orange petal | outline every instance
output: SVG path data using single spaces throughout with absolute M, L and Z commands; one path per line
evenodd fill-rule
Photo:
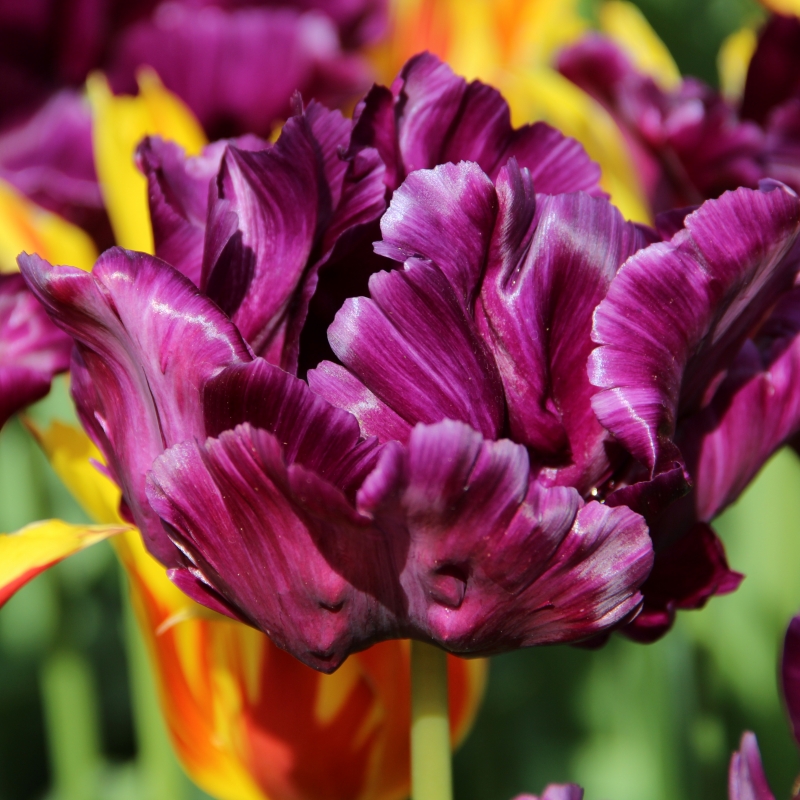
M 409 643 L 389 641 L 353 656 L 332 676 L 316 673 L 273 645 L 266 636 L 233 621 L 192 612 L 193 603 L 173 586 L 133 534 L 115 540 L 130 577 L 134 604 L 156 671 L 164 713 L 180 760 L 194 780 L 209 793 L 224 800 L 401 800 L 409 791 Z M 454 740 L 461 740 L 471 724 L 485 684 L 486 662 L 450 659 L 451 724 Z
M 0 607 L 4 604 L 16 591 L 43 571 L 72 554 L 127 529 L 123 526 L 72 525 L 59 520 L 49 520 L 29 525 L 14 534 L 0 534 Z

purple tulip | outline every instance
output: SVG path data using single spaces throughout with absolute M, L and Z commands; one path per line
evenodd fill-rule
M 467 310 L 483 229 L 503 209 L 492 251 L 499 271 L 527 246 L 525 229 L 535 212 L 530 173 L 511 159 L 494 186 L 475 164 L 439 166 L 442 176 L 465 170 L 463 205 L 451 203 L 443 234 L 464 233 L 457 252 L 465 258 L 460 277 L 418 259 L 419 292 L 432 280 L 448 300 L 438 321 L 414 305 L 412 280 L 397 296 L 403 329 L 415 325 L 453 383 L 448 387 L 429 360 L 423 390 L 449 403 L 449 413 L 397 419 L 398 435 L 379 439 L 358 427 L 363 415 L 336 408 L 294 377 L 299 340 L 318 271 L 350 247 L 360 228 L 374 223 L 385 207 L 385 169 L 376 149 L 358 146 L 342 159 L 352 128 L 339 114 L 313 105 L 290 120 L 276 144 L 257 151 L 255 141 L 216 145 L 190 161 L 171 145 L 151 139 L 140 149 L 140 162 L 148 177 L 157 251 L 181 270 L 155 258 L 114 249 L 104 254 L 91 275 L 24 256 L 19 263 L 34 292 L 77 345 L 73 365 L 73 392 L 82 422 L 105 455 L 110 473 L 123 489 L 125 513 L 141 529 L 150 550 L 169 568 L 173 582 L 202 603 L 263 629 L 281 646 L 317 669 L 333 670 L 348 653 L 385 638 L 410 637 L 432 641 L 454 652 L 478 656 L 522 646 L 587 638 L 635 614 L 641 601 L 637 589 L 651 568 L 652 550 L 644 521 L 637 513 L 583 498 L 563 474 L 560 484 L 532 450 L 503 438 L 504 390 L 492 343 L 484 343 Z M 576 259 L 572 272 L 587 284 L 586 297 L 566 313 L 564 276 L 546 279 L 561 337 L 578 320 L 584 335 L 557 360 L 566 371 L 583 361 L 582 392 L 591 391 L 584 365 L 591 346 L 591 311 L 622 260 L 649 240 L 646 231 L 624 222 L 606 200 L 579 194 L 539 198 L 539 206 L 552 206 L 545 227 L 568 227 L 586 216 L 604 254 L 595 265 Z M 587 405 L 576 410 L 564 428 L 545 416 L 554 449 L 571 434 L 591 442 L 573 473 L 585 482 L 607 463 L 599 454 L 606 437 Z M 556 234 L 536 240 L 545 259 L 556 259 L 567 242 Z M 404 231 L 396 213 L 419 171 L 394 196 L 398 248 Z M 597 175 L 578 146 L 561 138 L 566 168 L 573 152 Z M 493 319 L 505 320 L 500 273 Z M 404 270 L 393 270 L 372 280 L 405 283 Z M 537 419 L 523 410 L 520 424 L 533 431 Z
M 739 120 L 735 110 L 714 90 L 693 78 L 686 78 L 676 90 L 662 90 L 650 76 L 638 72 L 620 48 L 608 39 L 596 34 L 589 36 L 560 54 L 557 67 L 568 78 L 604 105 L 614 118 L 623 133 L 652 207 L 655 213 L 679 207 L 700 204 L 704 199 L 716 197 L 725 191 L 742 186 L 754 188 L 765 174 L 763 166 L 764 134 L 756 124 Z
M 21 275 L 0 275 L 0 428 L 16 412 L 47 395 L 54 375 L 68 368 L 73 341 L 51 322 L 44 310 L 27 288 Z

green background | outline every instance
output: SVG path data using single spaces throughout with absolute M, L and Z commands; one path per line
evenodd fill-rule
M 587 800 L 721 800 L 726 797 L 727 764 L 743 730 L 756 731 L 772 788 L 778 798 L 788 797 L 800 763 L 780 702 L 776 677 L 783 630 L 800 605 L 800 463 L 794 452 L 782 451 L 770 462 L 744 496 L 717 523 L 732 566 L 748 576 L 737 593 L 711 601 L 705 610 L 681 614 L 672 633 L 655 645 L 641 646 L 617 637 L 598 652 L 566 647 L 522 651 L 493 659 L 487 696 L 472 734 L 454 760 L 457 800 L 508 800 L 520 792 L 539 792 L 547 782 L 577 781 L 585 787 Z M 129 622 L 120 572 L 109 547 L 102 544 L 72 558 L 30 583 L 0 613 L 0 800 L 197 800 L 205 796 L 180 773 L 165 739 L 140 641 Z M 641 0 L 640 7 L 670 48 L 683 72 L 716 82 L 716 53 L 722 39 L 744 22 L 764 16 L 758 6 L 745 0 Z M 80 522 L 84 517 L 16 419 L 0 433 L 0 530 L 12 531 L 31 521 L 53 516 Z M 33 413 L 41 419 L 70 414 L 64 380 Z

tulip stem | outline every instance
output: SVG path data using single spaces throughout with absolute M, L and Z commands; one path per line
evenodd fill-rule
M 448 703 L 447 654 L 437 647 L 417 641 L 411 641 L 411 686 L 412 690 L 411 729 L 411 768 L 412 800 L 452 800 L 452 774 Z

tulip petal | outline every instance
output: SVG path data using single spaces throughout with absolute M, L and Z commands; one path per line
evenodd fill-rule
M 342 115 L 314 104 L 287 122 L 275 147 L 258 152 L 245 152 L 237 148 L 229 148 L 216 184 L 217 198 L 207 236 L 218 237 L 216 227 L 230 227 L 229 215 L 235 214 L 239 223 L 228 231 L 226 245 L 207 246 L 201 286 L 230 315 L 256 354 L 290 371 L 296 371 L 300 333 L 317 280 L 317 272 L 338 241 L 348 230 L 376 219 L 385 207 L 382 181 L 383 167 L 372 152 L 349 163 L 339 158 L 339 150 L 348 140 L 351 125 Z
M 589 358 L 590 381 L 601 390 L 591 401 L 599 419 L 653 474 L 670 467 L 679 457 L 671 441 L 679 413 L 696 409 L 710 381 L 727 367 L 746 339 L 781 294 L 791 287 L 797 267 L 794 259 L 785 257 L 800 230 L 800 202 L 794 193 L 776 186 L 765 192 L 740 189 L 706 204 L 685 219 L 685 227 L 668 243 L 654 244 L 632 257 L 622 268 L 594 315 L 593 340 L 600 345 Z
M 680 538 L 657 552 L 651 573 L 641 588 L 644 601 L 642 612 L 623 629 L 624 633 L 634 640 L 647 643 L 657 640 L 673 625 L 676 611 L 701 608 L 712 596 L 726 594 L 736 590 L 743 579 L 743 575 L 729 568 L 722 543 L 710 526 L 704 523 L 697 523 Z
M 447 162 L 473 161 L 477 163 L 493 179 L 510 158 L 516 158 L 521 167 L 529 169 L 538 193 L 585 191 L 598 194 L 599 167 L 587 157 L 582 145 L 542 122 L 512 129 L 509 106 L 497 90 L 479 81 L 468 83 L 432 54 L 424 53 L 408 61 L 389 92 L 381 87 L 373 90 L 357 110 L 351 152 L 360 147 L 376 147 L 387 166 L 387 180 L 393 189 L 415 170 L 428 169 Z
M 590 334 L 594 309 L 605 295 L 621 263 L 647 243 L 638 227 L 626 222 L 608 201 L 582 194 L 537 197 L 536 217 L 529 229 L 524 224 L 531 214 L 521 203 L 517 179 L 510 166 L 498 179 L 499 210 L 495 238 L 518 227 L 516 239 L 529 240 L 518 250 L 509 239 L 494 242 L 481 293 L 482 329 L 503 377 L 512 438 L 531 447 L 554 466 L 575 465 L 562 479 L 586 493 L 607 468 L 603 442 L 607 437 L 591 411 L 590 398 L 595 391 L 586 377 L 585 363 L 593 347 Z
M 411 258 L 402 269 L 377 273 L 371 277 L 369 285 L 371 298 L 352 298 L 345 303 L 329 330 L 329 341 L 338 358 L 378 398 L 409 423 L 436 422 L 446 418 L 463 420 L 491 439 L 498 434 L 502 423 L 504 410 L 499 374 L 461 300 L 437 265 Z M 358 408 L 348 408 L 354 415 Z
M 149 135 L 139 145 L 136 152 L 137 165 L 148 181 L 148 196 L 156 256 L 169 263 L 196 284 L 200 284 L 203 261 L 203 251 L 211 180 L 217 175 L 228 142 L 224 140 L 206 146 L 198 156 L 188 157 L 180 145 Z M 253 136 L 230 141 L 241 149 L 254 150 L 265 149 L 269 144 Z
M 381 219 L 382 241 L 375 244 L 376 252 L 401 262 L 416 255 L 436 264 L 449 280 L 467 310 L 471 310 L 475 293 L 481 278 L 497 210 L 497 201 L 494 185 L 476 163 L 442 164 L 431 170 L 420 170 L 411 174 L 394 193 L 389 208 Z
M 800 290 L 796 289 L 783 298 L 771 316 L 758 332 L 755 342 L 748 341 L 734 362 L 710 403 L 681 426 L 678 441 L 694 483 L 694 510 L 700 520 L 710 521 L 738 497 L 775 450 L 800 429 Z
M 750 732 L 745 732 L 742 737 L 739 750 L 732 755 L 729 771 L 729 800 L 774 800 L 774 796 L 769 788 L 764 771 L 755 735 Z
M 575 784 L 552 784 L 547 786 L 541 796 L 537 796 L 525 794 L 519 795 L 513 800 L 583 800 L 584 793 L 582 788 Z
M 68 369 L 73 342 L 71 338 L 58 329 L 49 319 L 44 309 L 28 289 L 21 274 L 0 275 L 0 429 L 10 416 L 31 403 L 44 397 L 49 390 L 53 376 Z
M 14 534 L 0 534 L 0 606 L 4 605 L 14 593 L 40 573 L 72 554 L 128 529 L 128 526 L 72 525 L 56 519 L 30 524 Z
M 102 255 L 91 274 L 67 267 L 52 267 L 37 256 L 20 256 L 20 266 L 32 290 L 62 328 L 74 337 L 78 345 L 73 371 L 73 393 L 85 428 L 103 453 L 115 479 L 121 487 L 133 517 L 153 552 L 166 564 L 174 564 L 178 556 L 144 498 L 145 475 L 154 459 L 170 444 L 204 434 L 201 394 L 203 383 L 225 365 L 251 360 L 245 345 L 235 328 L 215 305 L 174 269 L 150 256 L 114 248 Z M 187 347 L 192 357 L 184 357 Z
M 795 741 L 800 743 L 800 616 L 795 616 L 791 621 L 787 629 L 784 641 L 781 665 L 781 685 L 783 697 L 790 721 Z
M 750 61 L 740 113 L 744 119 L 751 119 L 762 125 L 766 124 L 770 113 L 776 107 L 795 96 L 800 88 L 800 20 L 796 16 L 775 14 L 770 17 L 759 35 L 757 47 Z

